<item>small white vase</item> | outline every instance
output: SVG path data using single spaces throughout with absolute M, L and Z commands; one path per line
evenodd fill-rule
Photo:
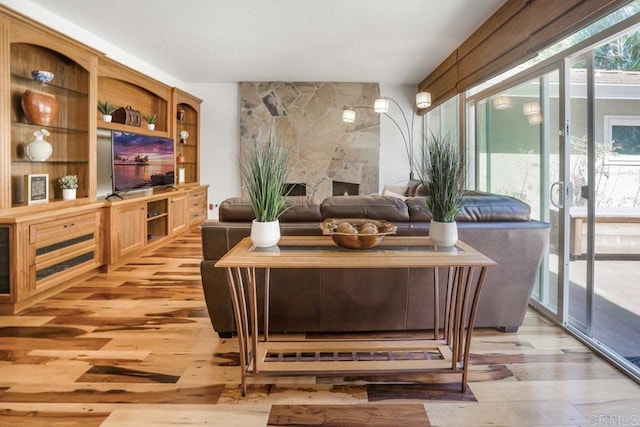
M 76 199 L 76 195 L 77 189 L 62 189 L 62 192 L 63 200 L 74 200 Z
M 155 130 L 155 124 L 147 124 L 148 131 L 149 130 Z
M 52 145 L 48 142 L 43 139 L 44 136 L 49 136 L 50 134 L 46 129 L 42 129 L 39 131 L 34 132 L 34 138 L 30 142 L 26 144 L 25 149 L 25 153 L 28 158 L 33 161 L 44 162 L 51 156 L 52 152 Z
M 276 245 L 280 239 L 280 232 L 279 221 L 277 220 L 269 222 L 258 222 L 255 218 L 252 222 L 250 238 L 255 247 L 262 248 L 272 247 Z
M 103 121 L 106 122 L 112 122 L 112 115 L 103 115 Z
M 430 222 L 429 235 L 430 240 L 437 246 L 449 247 L 454 246 L 458 239 L 457 223 L 455 221 L 447 223 L 443 222 L 438 222 L 433 220 Z

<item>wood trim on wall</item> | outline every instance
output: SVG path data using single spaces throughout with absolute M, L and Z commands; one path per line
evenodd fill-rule
M 419 91 L 430 91 L 432 96 L 431 108 L 420 110 L 422 115 L 451 97 L 536 56 L 543 49 L 632 1 L 630 0 L 509 0 L 498 10 L 417 86 Z

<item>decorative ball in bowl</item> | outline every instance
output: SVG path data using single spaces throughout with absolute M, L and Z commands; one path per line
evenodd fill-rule
M 361 219 L 342 219 L 328 218 L 318 225 L 325 235 L 330 235 L 335 243 L 339 246 L 350 249 L 365 249 L 372 248 L 383 242 L 385 235 L 396 234 L 397 226 L 387 221 L 383 220 Z
M 49 71 L 41 70 L 34 70 L 33 72 L 32 70 L 32 75 L 35 80 L 42 83 L 50 83 L 53 79 L 55 74 Z

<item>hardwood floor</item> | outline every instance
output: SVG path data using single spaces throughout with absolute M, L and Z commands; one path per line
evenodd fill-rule
M 250 378 L 247 398 L 240 398 L 236 340 L 220 340 L 210 326 L 201 290 L 199 264 L 201 257 L 199 232 L 194 232 L 111 273 L 96 276 L 15 316 L 0 316 L 0 426 L 140 426 L 201 425 L 230 427 L 261 426 L 540 426 L 640 425 L 640 387 L 566 334 L 530 310 L 518 334 L 506 334 L 491 330 L 477 330 L 473 338 L 469 390 L 461 395 L 454 386 L 426 374 L 389 377 L 300 377 Z M 407 383 L 390 385 L 389 378 Z

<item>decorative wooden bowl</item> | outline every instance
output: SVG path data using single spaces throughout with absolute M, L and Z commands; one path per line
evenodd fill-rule
M 325 235 L 330 235 L 335 243 L 339 246 L 350 249 L 366 249 L 375 247 L 381 243 L 386 235 L 392 234 L 396 233 L 397 227 L 390 222 L 382 220 L 360 219 L 342 219 L 328 218 L 318 225 Z

